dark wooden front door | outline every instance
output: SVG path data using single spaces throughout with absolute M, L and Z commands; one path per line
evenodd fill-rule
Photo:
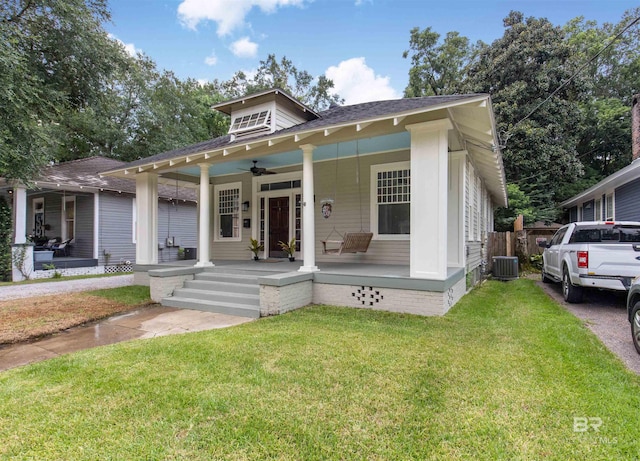
M 281 249 L 277 242 L 287 242 L 289 239 L 289 197 L 269 198 L 269 257 L 278 258 L 282 258 L 288 256 Z

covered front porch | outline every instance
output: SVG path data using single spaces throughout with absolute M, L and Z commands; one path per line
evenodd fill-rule
M 304 266 L 304 261 L 291 262 L 286 259 L 267 259 L 258 261 L 244 261 L 216 260 L 212 267 L 197 267 L 187 261 L 134 268 L 136 275 L 148 277 L 147 282 L 150 286 L 152 300 L 170 305 L 172 296 L 190 281 L 200 278 L 206 279 L 218 275 L 223 276 L 254 277 L 259 289 L 259 307 L 254 316 L 266 316 L 280 314 L 310 304 L 328 304 L 422 315 L 443 315 L 467 290 L 464 268 L 449 267 L 445 281 L 411 278 L 409 265 L 395 265 L 327 262 L 318 263 L 318 270 L 311 272 L 300 271 Z M 209 310 L 208 306 L 195 304 L 189 308 Z M 227 279 L 226 283 L 233 285 L 234 279 Z M 210 300 L 216 296 L 207 296 Z

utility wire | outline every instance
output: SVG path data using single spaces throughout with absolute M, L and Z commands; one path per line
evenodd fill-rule
M 557 93 L 566 86 L 580 73 L 623 35 L 627 30 L 640 21 L 640 17 L 637 17 L 626 26 L 622 31 L 617 34 L 599 51 L 580 67 L 577 71 L 572 74 L 570 78 L 557 87 L 545 100 L 540 103 L 524 117 L 511 127 L 512 128 L 505 133 L 505 138 L 503 143 L 501 142 L 501 148 L 505 148 L 507 142 L 510 137 L 510 133 L 520 124 L 526 120 L 542 106 L 546 103 Z

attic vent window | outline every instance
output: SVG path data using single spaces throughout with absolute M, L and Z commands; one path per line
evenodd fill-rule
M 269 127 L 270 121 L 270 109 L 265 111 L 263 111 L 234 118 L 233 122 L 229 131 L 229 133 L 235 133 L 258 129 L 260 128 Z

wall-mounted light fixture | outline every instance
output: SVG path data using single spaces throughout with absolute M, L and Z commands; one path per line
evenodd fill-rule
M 248 211 L 250 206 L 250 202 L 248 201 L 246 201 L 242 203 L 242 211 Z

